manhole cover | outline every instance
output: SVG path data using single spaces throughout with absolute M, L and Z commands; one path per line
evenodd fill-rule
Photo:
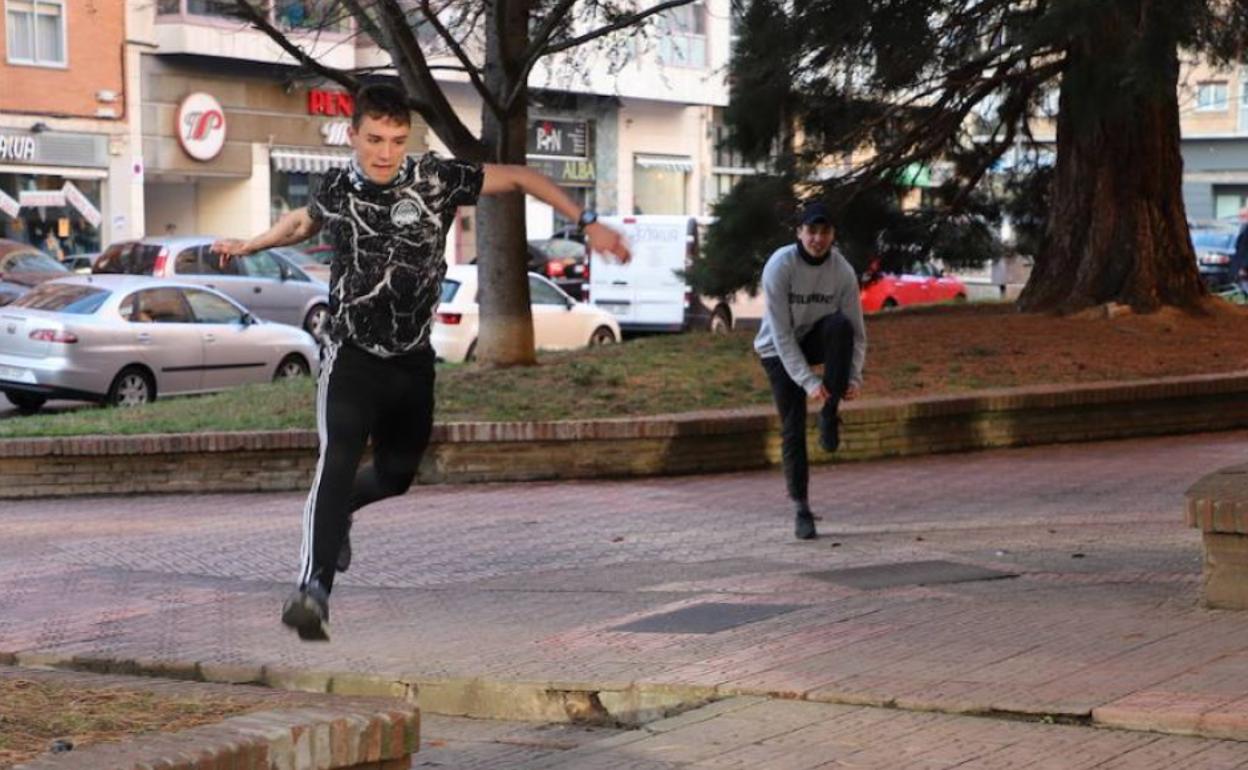
M 805 605 L 714 603 L 704 603 L 644 618 L 613 628 L 609 630 L 642 633 L 665 633 L 710 634 L 763 620 L 799 609 Z
M 868 590 L 910 585 L 930 585 L 1011 578 L 1018 574 L 984 568 L 972 565 L 937 560 L 884 564 L 809 573 L 805 576 L 857 589 Z

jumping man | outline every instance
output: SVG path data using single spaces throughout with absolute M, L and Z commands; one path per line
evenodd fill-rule
M 473 163 L 426 154 L 413 158 L 406 154 L 412 119 L 403 92 L 386 85 L 370 85 L 358 92 L 349 136 L 354 152 L 349 168 L 329 171 L 307 206 L 283 215 L 273 227 L 249 240 L 223 239 L 212 246 L 224 259 L 272 247 L 298 243 L 325 229 L 334 253 L 330 281 L 330 321 L 318 384 L 317 411 L 320 451 L 315 479 L 305 507 L 298 585 L 283 607 L 282 621 L 304 640 L 327 640 L 328 600 L 336 571 L 344 571 L 350 560 L 349 533 L 351 514 L 365 505 L 407 492 L 431 434 L 434 403 L 434 352 L 430 343 L 431 317 L 438 303 L 446 267 L 443 254 L 446 234 L 459 206 L 473 206 L 481 195 L 522 192 L 544 201 L 580 226 L 591 248 L 627 261 L 630 256 L 618 232 L 598 222 L 596 213 L 577 206 L 548 178 L 524 166 Z M 360 468 L 360 459 L 371 437 L 374 461 Z

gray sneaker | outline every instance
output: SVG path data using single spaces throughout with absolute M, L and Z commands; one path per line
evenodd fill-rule
M 305 586 L 297 589 L 289 596 L 284 605 L 282 615 L 282 623 L 297 632 L 300 639 L 306 641 L 329 641 L 329 636 L 325 627 L 329 620 L 328 601 L 328 593 L 320 583 L 314 580 Z

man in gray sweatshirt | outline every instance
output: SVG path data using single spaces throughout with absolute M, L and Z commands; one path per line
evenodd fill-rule
M 825 451 L 834 452 L 839 445 L 839 400 L 853 400 L 860 392 L 866 349 L 866 339 L 857 276 L 853 268 L 833 245 L 835 234 L 827 207 L 816 200 L 801 211 L 796 243 L 778 249 L 767 261 L 762 278 L 766 311 L 754 345 L 769 379 L 782 424 L 782 460 L 789 495 L 796 508 L 795 534 L 798 539 L 813 539 L 817 535 L 808 497 L 809 477 L 806 440 L 806 409 L 808 397 L 822 402 L 819 418 L 819 442 Z M 816 364 L 824 365 L 822 378 L 811 369 Z

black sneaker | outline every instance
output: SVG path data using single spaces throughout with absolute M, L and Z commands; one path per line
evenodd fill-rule
M 352 551 L 349 529 L 342 542 L 336 563 L 336 568 L 337 572 L 345 572 L 348 570 L 352 560 Z
M 294 591 L 285 602 L 282 614 L 282 623 L 297 632 L 300 639 L 306 641 L 328 641 L 329 637 L 325 626 L 328 622 L 329 615 L 328 606 L 328 594 L 318 581 L 314 580 L 307 585 Z
M 840 418 L 835 407 L 831 408 L 825 407 L 820 410 L 818 418 L 819 442 L 822 449 L 829 453 L 837 451 L 839 447 L 839 436 Z
M 799 508 L 796 514 L 795 521 L 795 535 L 797 539 L 804 540 L 816 539 L 817 535 L 813 513 L 807 508 Z

